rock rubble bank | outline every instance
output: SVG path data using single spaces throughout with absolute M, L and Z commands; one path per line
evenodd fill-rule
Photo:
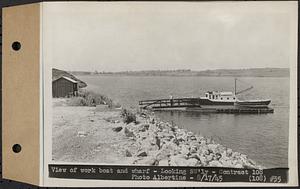
M 208 138 L 202 136 L 196 135 L 192 132 L 182 129 L 175 125 L 157 119 L 152 113 L 145 111 L 136 115 L 138 122 L 126 124 L 123 128 L 114 128 L 115 131 L 120 133 L 132 140 L 132 145 L 135 145 L 135 149 L 130 146 L 124 146 L 124 153 L 126 157 L 133 157 L 133 164 L 142 165 L 176 166 L 190 166 L 219 167 L 242 168 L 252 168 L 259 169 L 264 167 L 258 165 L 244 154 L 237 152 L 233 152 L 233 150 L 215 142 Z

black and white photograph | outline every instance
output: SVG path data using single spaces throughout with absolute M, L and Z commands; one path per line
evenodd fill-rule
M 96 3 L 48 4 L 44 18 L 45 27 L 44 32 L 44 63 L 51 67 L 51 93 L 50 105 L 52 109 L 51 122 L 51 163 L 65 164 L 120 165 L 124 166 L 179 167 L 201 167 L 249 169 L 261 170 L 268 169 L 289 169 L 291 154 L 289 150 L 291 129 L 296 129 L 297 125 L 291 125 L 291 92 L 293 87 L 291 83 L 296 67 L 297 16 L 295 3 L 232 2 L 133 2 L 113 3 L 104 2 Z M 159 180 L 170 180 L 167 178 L 155 178 Z

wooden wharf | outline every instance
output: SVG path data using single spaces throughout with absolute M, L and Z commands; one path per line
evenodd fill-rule
M 139 105 L 143 108 L 145 109 L 146 108 L 158 109 L 163 108 L 176 108 L 195 107 L 201 107 L 200 104 L 200 98 L 178 98 L 174 99 L 163 99 L 151 100 L 147 100 L 139 101 Z

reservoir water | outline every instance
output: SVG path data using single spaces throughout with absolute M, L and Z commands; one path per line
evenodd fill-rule
M 251 77 L 242 77 L 240 83 L 236 86 L 241 90 L 247 88 L 251 84 L 255 88 L 240 95 L 239 98 L 248 99 L 272 99 L 271 106 L 274 110 L 273 114 L 207 114 L 196 112 L 156 112 L 156 115 L 163 120 L 172 122 L 183 128 L 204 136 L 213 138 L 216 142 L 220 143 L 236 151 L 246 154 L 258 163 L 268 168 L 277 167 L 288 167 L 288 142 L 289 120 L 289 78 Z M 88 84 L 87 89 L 106 95 L 125 107 L 137 107 L 139 100 L 167 98 L 171 95 L 175 98 L 188 97 L 196 97 L 203 96 L 205 92 L 210 90 L 227 91 L 234 91 L 234 78 L 230 77 L 175 77 L 153 76 L 146 77 L 126 76 L 79 76 L 77 77 Z

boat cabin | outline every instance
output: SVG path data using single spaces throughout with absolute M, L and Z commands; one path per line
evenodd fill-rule
M 230 102 L 235 101 L 237 100 L 235 95 L 231 92 L 225 92 L 213 91 L 209 91 L 205 93 L 205 98 L 213 101 L 226 101 Z

